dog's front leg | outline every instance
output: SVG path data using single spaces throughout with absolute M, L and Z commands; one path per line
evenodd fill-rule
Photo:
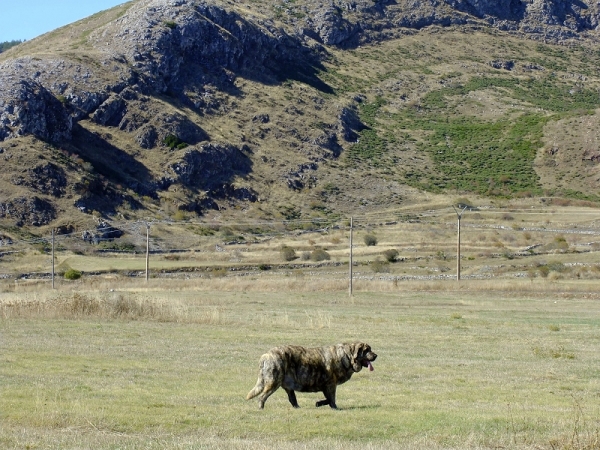
M 323 392 L 326 398 L 325 400 L 317 401 L 316 403 L 316 407 L 320 407 L 323 406 L 328 405 L 333 409 L 337 409 L 336 400 L 336 386 L 332 386 L 334 387 L 327 387 L 327 388 L 323 390 Z

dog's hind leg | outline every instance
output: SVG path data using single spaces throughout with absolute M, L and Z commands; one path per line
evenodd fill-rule
M 294 408 L 300 408 L 299 404 L 298 404 L 294 390 L 290 389 L 284 388 L 288 395 L 288 397 L 289 401 Z
M 264 404 L 266 401 L 280 386 L 273 381 L 269 381 L 265 386 L 262 392 L 259 397 L 259 407 L 260 409 L 264 409 Z

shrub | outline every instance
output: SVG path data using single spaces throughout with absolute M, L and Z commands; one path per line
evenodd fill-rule
M 328 252 L 322 249 L 315 249 L 310 255 L 310 259 L 313 261 L 317 262 L 319 261 L 330 260 L 330 256 Z
M 258 269 L 262 271 L 266 271 L 271 269 L 271 266 L 263 263 L 258 266 Z
M 133 243 L 110 241 L 103 241 L 98 245 L 98 249 L 103 250 L 114 251 L 129 252 L 133 252 L 137 249 Z
M 371 269 L 372 269 L 374 273 L 389 273 L 390 269 L 389 268 L 389 262 L 385 261 L 377 260 L 371 264 Z
M 296 253 L 294 249 L 286 245 L 283 245 L 280 250 L 281 255 L 285 262 L 286 261 L 291 261 L 297 258 Z
M 185 221 L 187 218 L 186 212 L 184 210 L 178 209 L 173 215 L 173 220 L 176 221 Z
M 74 269 L 69 269 L 65 272 L 64 277 L 65 279 L 70 280 L 76 280 L 81 278 L 82 274 L 83 273 L 79 271 Z
M 368 246 L 373 246 L 377 245 L 378 241 L 376 236 L 372 234 L 366 234 L 363 239 L 364 239 L 364 243 Z
M 383 254 L 385 260 L 391 263 L 395 262 L 398 260 L 399 252 L 395 249 L 389 249 L 383 252 Z
M 227 276 L 227 269 L 225 268 L 214 267 L 210 272 L 211 277 L 219 278 L 223 278 Z
M 189 145 L 180 139 L 180 138 L 173 134 L 168 134 L 164 139 L 163 141 L 164 145 L 170 148 L 170 149 L 174 149 L 176 148 L 180 149 L 184 148 L 188 146 Z

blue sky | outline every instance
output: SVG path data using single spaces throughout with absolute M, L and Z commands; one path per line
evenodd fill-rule
M 126 2 L 128 0 L 0 0 L 0 42 L 15 40 L 29 40 L 40 35 L 89 16 L 95 13 Z

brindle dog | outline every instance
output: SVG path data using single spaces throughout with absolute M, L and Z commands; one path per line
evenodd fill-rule
M 336 400 L 336 386 L 349 380 L 354 373 L 361 371 L 363 367 L 368 367 L 372 372 L 373 368 L 371 362 L 378 358 L 367 343 L 355 342 L 316 348 L 307 348 L 299 346 L 282 346 L 273 348 L 260 358 L 258 380 L 255 386 L 247 395 L 247 401 L 259 395 L 259 406 L 262 410 L 267 399 L 281 386 L 286 391 L 290 402 L 294 408 L 299 408 L 295 392 L 323 392 L 325 399 L 315 403 L 317 407 L 328 405 L 332 408 L 337 409 Z

